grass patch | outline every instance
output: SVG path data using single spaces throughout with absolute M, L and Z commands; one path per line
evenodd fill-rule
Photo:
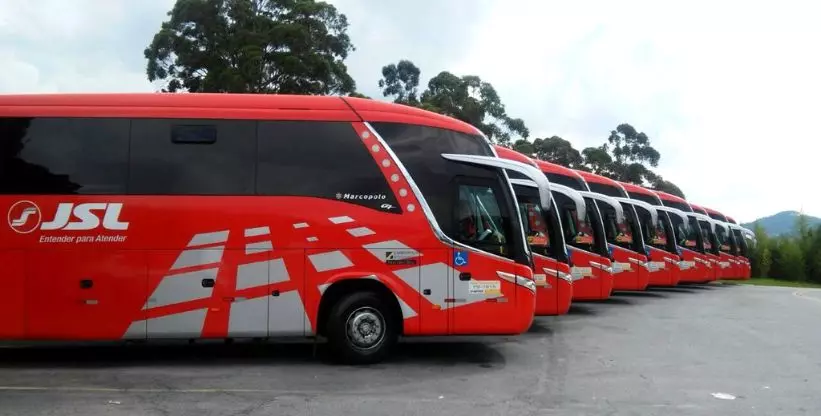
M 736 284 L 745 284 L 763 286 L 795 287 L 798 288 L 821 288 L 821 284 L 809 282 L 799 282 L 782 280 L 770 278 L 752 278 L 749 280 L 722 280 L 721 283 Z

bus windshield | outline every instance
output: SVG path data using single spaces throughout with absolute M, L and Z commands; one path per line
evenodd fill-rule
M 557 192 L 553 192 L 554 200 L 559 210 L 566 243 L 587 251 L 595 252 L 595 235 L 591 219 L 591 208 L 589 203 L 587 207 L 587 214 L 584 220 L 579 220 L 576 205 L 568 196 Z
M 633 233 L 630 226 L 630 216 L 625 212 L 625 221 L 620 223 L 617 222 L 616 213 L 615 209 L 608 204 L 603 203 L 599 205 L 601 211 L 604 224 L 607 241 L 615 244 L 621 247 L 632 250 L 633 242 Z
M 664 218 L 663 212 L 658 215 L 656 223 L 652 223 L 652 217 L 649 211 L 643 207 L 639 206 L 634 206 L 639 219 L 645 243 L 659 249 L 666 250 L 668 246 L 668 236 L 663 222 Z
M 547 226 L 546 216 L 542 209 L 537 196 L 535 197 L 524 195 L 517 191 L 517 200 L 521 217 L 524 222 L 524 228 L 527 240 L 533 252 L 546 256 L 550 256 L 551 251 L 549 234 Z
M 729 253 L 731 249 L 729 238 L 731 238 L 723 227 L 719 226 L 716 226 L 715 231 L 716 239 L 719 246 L 720 251 L 727 253 Z
M 700 227 L 704 248 L 707 251 L 712 251 L 713 247 L 711 235 L 711 225 L 708 221 L 704 220 L 699 220 L 698 223 Z
M 693 250 L 697 249 L 697 240 L 696 231 L 690 226 L 689 222 L 685 222 L 679 215 L 669 215 L 675 231 L 677 244 L 680 246 Z

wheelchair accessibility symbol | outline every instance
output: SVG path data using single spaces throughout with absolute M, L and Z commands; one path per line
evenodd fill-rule
M 468 252 L 466 251 L 455 251 L 454 253 L 453 264 L 457 267 L 467 266 L 468 264 Z

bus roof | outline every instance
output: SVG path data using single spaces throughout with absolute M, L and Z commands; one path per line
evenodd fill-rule
M 564 166 L 553 163 L 540 160 L 534 160 L 541 171 L 548 173 L 553 173 L 567 176 L 577 178 L 583 180 L 583 179 L 575 170 L 568 168 Z
M 628 192 L 633 192 L 645 195 L 656 196 L 654 192 L 648 189 L 641 186 L 626 182 L 615 181 L 620 185 Z
M 20 117 L 137 117 L 176 118 L 306 120 L 385 122 L 407 123 L 447 129 L 474 135 L 481 135 L 480 131 L 471 125 L 456 119 L 413 107 L 369 99 L 349 97 L 272 94 L 173 93 L 82 93 L 78 94 L 12 94 L 0 95 L 0 116 Z
M 609 178 L 594 173 L 588 172 L 582 170 L 574 169 L 574 171 L 578 174 L 587 182 L 591 182 L 603 184 L 608 185 L 618 186 L 617 182 Z
M 539 167 L 534 160 L 527 156 L 519 152 L 505 147 L 500 145 L 494 145 L 494 149 L 497 151 L 498 157 L 512 160 L 528 164 L 537 168 Z
M 738 224 L 735 219 L 729 216 L 724 215 L 726 216 L 724 217 L 730 222 L 734 224 Z
M 691 208 L 696 212 L 704 215 L 708 215 L 708 213 L 706 209 L 698 205 L 697 205 L 690 203 Z
M 708 214 L 717 215 L 726 219 L 728 218 L 727 216 L 720 212 L 716 210 L 706 207 L 702 207 Z
M 667 193 L 662 191 L 656 190 L 652 190 L 655 194 L 659 196 L 662 200 L 665 200 L 673 202 L 677 202 L 686 204 L 690 204 L 684 199 L 675 195 Z

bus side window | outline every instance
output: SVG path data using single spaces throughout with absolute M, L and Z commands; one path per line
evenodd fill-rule
M 139 119 L 133 119 L 131 125 L 129 194 L 177 195 L 253 195 L 255 186 L 255 165 L 248 162 L 256 160 L 256 136 L 257 122 L 247 120 Z
M 87 118 L 0 118 L 0 194 L 84 194 L 88 195 L 111 194 L 125 194 L 128 174 L 129 130 L 129 119 Z
M 358 135 L 351 124 L 346 122 L 297 121 L 261 121 L 258 128 L 257 179 L 256 193 L 262 195 L 307 196 L 341 201 L 391 213 L 401 213 L 402 209 L 370 150 Z

